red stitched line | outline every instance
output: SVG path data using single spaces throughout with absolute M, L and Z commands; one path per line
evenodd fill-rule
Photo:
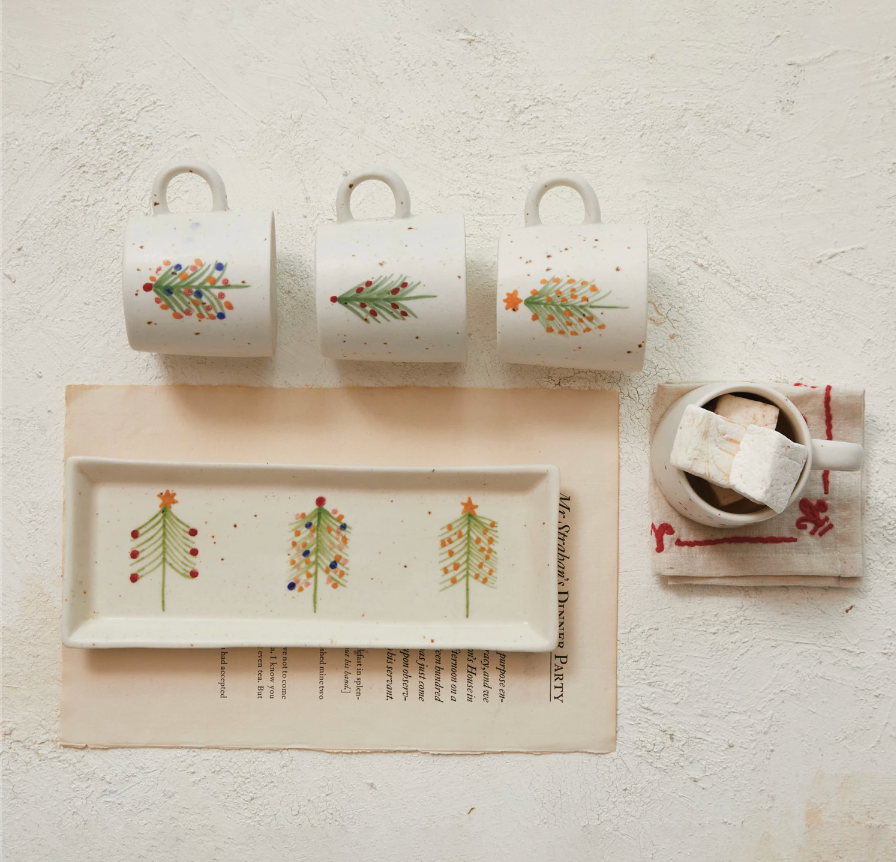
M 831 385 L 825 386 L 824 405 L 826 435 L 827 440 L 833 440 L 833 433 L 831 403 Z M 822 472 L 823 491 L 825 495 L 829 494 L 830 486 L 830 471 L 826 470 Z
M 682 547 L 698 547 L 711 546 L 725 544 L 770 544 L 793 543 L 798 541 L 798 537 L 769 536 L 755 537 L 748 537 L 738 536 L 732 537 L 703 540 L 683 540 L 679 538 L 675 540 L 675 545 Z

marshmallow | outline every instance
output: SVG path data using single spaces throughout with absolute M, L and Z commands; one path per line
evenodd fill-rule
M 733 490 L 729 488 L 725 488 L 712 483 L 708 483 L 701 490 L 700 495 L 708 502 L 718 508 L 723 508 L 744 499 L 744 497 Z
M 740 440 L 740 447 L 732 461 L 730 475 L 730 487 L 752 501 L 768 506 L 776 512 L 781 514 L 787 506 L 807 458 L 807 448 L 768 428 L 750 425 Z
M 672 447 L 671 460 L 672 465 L 693 475 L 699 476 L 714 484 L 727 488 L 731 488 L 730 475 L 732 462 L 746 429 L 742 426 L 695 405 L 688 405 L 684 412 Z
M 779 408 L 771 404 L 726 393 L 719 398 L 714 409 L 715 413 L 743 426 L 754 425 L 774 429 L 776 426 L 779 413 Z

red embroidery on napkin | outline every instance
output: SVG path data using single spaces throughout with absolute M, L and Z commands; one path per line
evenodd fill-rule
M 661 553 L 665 550 L 664 541 L 664 536 L 669 535 L 669 536 L 674 535 L 675 531 L 671 524 L 663 522 L 658 527 L 651 523 L 651 529 L 656 541 L 656 552 Z
M 806 530 L 812 525 L 809 535 L 814 535 L 822 536 L 834 527 L 829 516 L 823 515 L 828 509 L 827 503 L 822 499 L 817 500 L 814 505 L 808 498 L 801 498 L 799 505 L 802 515 L 797 519 L 796 524 L 797 529 Z
M 675 540 L 675 545 L 682 547 L 701 547 L 725 544 L 770 544 L 793 543 L 798 541 L 798 537 L 772 536 L 763 536 L 757 537 L 741 536 L 714 539 L 700 540 L 683 540 L 679 538 Z
M 824 403 L 826 440 L 833 440 L 833 431 L 831 401 L 831 385 L 825 386 Z M 829 494 L 830 486 L 830 470 L 825 470 L 822 474 L 823 489 L 825 495 Z

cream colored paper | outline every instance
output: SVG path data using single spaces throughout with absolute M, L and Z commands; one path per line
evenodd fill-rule
M 68 388 L 65 454 L 129 458 L 312 464 L 395 465 L 466 465 L 552 463 L 560 467 L 563 502 L 558 520 L 561 645 L 551 654 L 318 649 L 154 650 L 62 650 L 61 740 L 65 745 L 299 748 L 334 750 L 419 750 L 439 752 L 556 751 L 608 752 L 615 749 L 618 519 L 618 393 L 593 391 L 382 388 L 280 389 L 221 387 L 78 387 Z

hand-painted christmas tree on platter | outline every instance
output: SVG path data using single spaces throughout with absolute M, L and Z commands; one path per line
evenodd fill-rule
M 411 282 L 402 275 L 397 276 L 389 275 L 361 282 L 340 295 L 330 297 L 331 303 L 338 303 L 367 323 L 394 320 L 402 321 L 410 317 L 417 317 L 409 303 L 418 300 L 435 298 L 435 295 L 414 294 L 414 290 L 420 286 L 421 282 Z
M 177 320 L 192 317 L 202 320 L 223 320 L 234 307 L 232 302 L 227 298 L 227 291 L 250 288 L 245 282 L 233 285 L 226 276 L 227 264 L 220 261 L 206 265 L 199 257 L 190 264 L 173 263 L 166 258 L 143 285 L 144 292 L 155 294 L 154 298 L 161 310 L 172 312 L 172 317 Z
M 602 292 L 593 281 L 568 278 L 562 285 L 559 276 L 548 279 L 541 279 L 541 289 L 532 289 L 529 296 L 523 299 L 515 289 L 504 297 L 505 311 L 517 312 L 521 304 L 531 312 L 531 320 L 540 322 L 546 333 L 573 337 L 605 329 L 607 324 L 595 320 L 594 310 L 623 309 L 628 306 L 604 304 L 612 291 Z
M 140 560 L 130 575 L 130 581 L 134 583 L 161 568 L 161 609 L 165 611 L 166 572 L 169 568 L 187 580 L 198 578 L 199 571 L 192 567 L 192 560 L 200 553 L 191 541 L 199 532 L 173 514 L 172 507 L 179 502 L 176 498 L 176 492 L 167 490 L 157 495 L 160 500 L 159 509 L 151 518 L 139 527 L 131 531 L 130 536 L 134 543 L 129 555 L 132 560 Z
M 287 584 L 287 589 L 301 593 L 310 589 L 312 593 L 313 612 L 317 611 L 318 583 L 320 577 L 326 577 L 325 583 L 333 589 L 347 586 L 348 564 L 347 547 L 351 530 L 344 517 L 336 508 L 326 509 L 326 497 L 320 496 L 315 499 L 315 508 L 309 513 L 298 513 L 290 527 L 293 537 L 289 554 L 290 573 L 294 576 Z
M 469 497 L 462 505 L 462 514 L 444 528 L 440 536 L 440 552 L 439 563 L 441 570 L 440 592 L 449 589 L 464 582 L 466 617 L 469 617 L 471 581 L 490 588 L 497 588 L 497 555 L 498 529 L 495 521 L 476 514 L 477 505 Z

